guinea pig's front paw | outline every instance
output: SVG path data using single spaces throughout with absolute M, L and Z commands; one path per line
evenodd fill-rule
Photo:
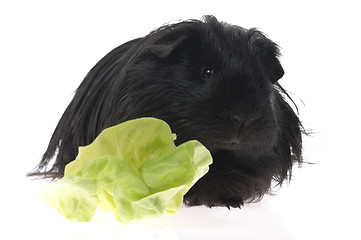
M 229 208 L 227 209 L 234 208 L 241 208 L 241 205 L 242 207 L 244 203 L 242 197 L 232 196 L 231 197 L 225 198 L 220 201 L 220 205 Z

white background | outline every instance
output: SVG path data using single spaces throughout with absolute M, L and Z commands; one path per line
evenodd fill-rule
M 1 178 L 0 215 L 1 223 L 0 239 L 131 239 L 330 239 L 361 239 L 360 229 L 360 135 L 360 74 L 361 62 L 360 7 L 356 1 L 234 1 L 130 1 L 68 1 L 15 1 L 0 2 L 0 125 L 1 131 L 0 144 Z M 175 215 L 124 227 L 110 216 L 101 212 L 89 223 L 71 223 L 41 201 L 38 192 L 43 183 L 31 181 L 23 176 L 38 162 L 60 117 L 84 76 L 97 61 L 112 49 L 128 40 L 145 35 L 162 24 L 172 20 L 194 18 L 198 19 L 204 14 L 213 14 L 220 20 L 245 27 L 257 27 L 282 47 L 282 63 L 286 72 L 280 83 L 292 93 L 300 109 L 300 116 L 306 128 L 313 129 L 314 135 L 305 138 L 305 161 L 316 163 L 312 165 L 304 164 L 302 168 L 295 167 L 293 179 L 273 196 L 267 196 L 261 202 L 245 206 L 242 210 L 217 208 L 183 208 Z

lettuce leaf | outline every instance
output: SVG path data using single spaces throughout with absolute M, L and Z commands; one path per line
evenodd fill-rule
M 75 160 L 69 163 L 65 169 L 64 177 L 58 181 L 49 185 L 46 192 L 45 200 L 51 206 L 57 208 L 60 214 L 72 221 L 90 221 L 95 214 L 97 207 L 114 214 L 117 220 L 126 224 L 134 221 L 153 218 L 162 216 L 164 212 L 168 214 L 176 213 L 182 205 L 183 197 L 190 188 L 209 170 L 209 166 L 212 162 L 211 154 L 202 144 L 195 140 L 189 141 L 177 147 L 175 146 L 172 132 L 167 123 L 159 119 L 151 118 L 141 118 L 128 121 L 106 129 L 89 145 L 79 148 L 79 153 Z

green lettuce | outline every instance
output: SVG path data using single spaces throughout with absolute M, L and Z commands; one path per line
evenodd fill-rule
M 114 214 L 117 220 L 126 224 L 134 221 L 153 218 L 162 216 L 164 212 L 168 214 L 176 213 L 180 208 L 185 194 L 208 170 L 212 160 L 211 154 L 202 144 L 195 140 L 184 143 L 177 147 L 174 143 L 174 135 L 166 122 L 153 118 L 141 118 L 128 121 L 106 129 L 88 146 L 80 147 L 78 157 L 66 166 L 63 178 L 48 186 L 45 196 L 46 202 L 51 206 L 57 208 L 60 214 L 72 221 L 90 221 L 95 214 L 97 207 Z

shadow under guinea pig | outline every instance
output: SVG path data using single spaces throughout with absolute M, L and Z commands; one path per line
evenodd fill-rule
M 195 184 L 185 196 L 184 203 L 190 206 L 200 205 L 213 206 L 239 207 L 244 203 L 258 200 L 271 189 L 271 182 L 276 181 L 279 185 L 290 176 L 293 163 L 302 161 L 302 138 L 303 128 L 297 115 L 287 101 L 293 101 L 277 81 L 283 76 L 284 72 L 278 58 L 280 54 L 278 46 L 257 29 L 248 29 L 218 21 L 214 16 L 204 16 L 202 21 L 189 20 L 163 26 L 144 37 L 132 40 L 114 49 L 103 58 L 91 69 L 78 88 L 72 100 L 61 118 L 39 165 L 30 175 L 39 175 L 45 177 L 59 178 L 63 176 L 65 165 L 74 160 L 78 152 L 78 147 L 90 144 L 103 129 L 131 119 L 142 117 L 154 117 L 166 121 L 177 135 L 176 145 L 196 138 L 211 151 L 214 163 L 210 167 L 209 172 Z M 50 161 L 55 156 L 55 163 L 49 167 Z

